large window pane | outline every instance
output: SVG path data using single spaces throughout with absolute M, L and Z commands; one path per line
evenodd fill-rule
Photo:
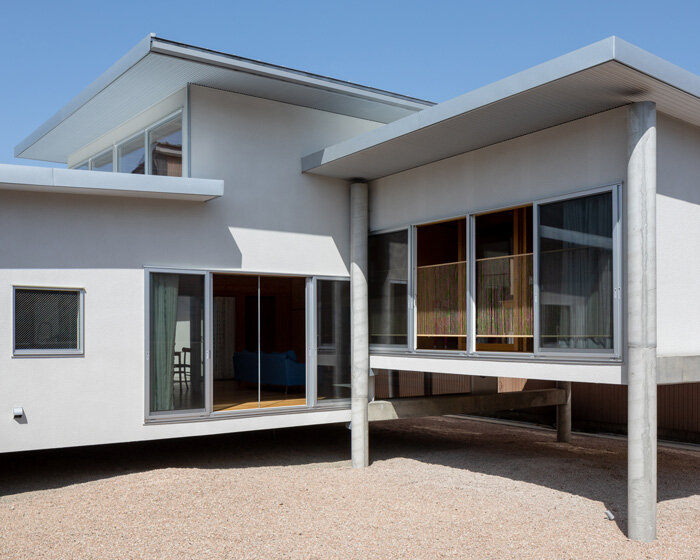
M 150 412 L 199 409 L 204 409 L 204 275 L 194 274 L 152 273 L 150 289 Z
M 407 338 L 408 230 L 370 236 L 368 247 L 369 264 L 368 268 L 369 314 L 370 344 L 407 345 Z
M 213 410 L 217 412 L 259 408 L 260 404 L 259 365 L 259 338 L 258 309 L 260 280 L 258 276 L 219 274 L 213 274 L 213 285 L 214 315 L 213 320 L 213 366 L 214 372 L 213 395 Z
M 109 172 L 113 172 L 113 158 L 112 149 L 95 157 L 92 162 L 92 170 L 98 171 Z
M 612 193 L 605 193 L 548 204 L 540 205 L 539 234 L 540 332 L 541 348 L 553 350 L 609 351 L 613 349 L 613 218 Z
M 287 406 L 302 406 L 306 404 L 306 278 L 274 276 L 252 276 L 232 274 L 213 274 L 214 315 L 213 320 L 213 367 L 214 373 L 213 396 L 213 411 L 220 412 Z
M 261 408 L 285 406 L 306 406 L 306 279 L 297 277 L 260 276 L 260 362 Z
M 416 299 L 417 348 L 422 349 L 447 350 L 466 350 L 466 218 L 421 226 L 417 228 Z
M 475 261 L 476 351 L 486 351 L 533 352 L 533 298 L 532 207 L 519 208 L 486 214 L 475 217 Z
M 341 280 L 317 280 L 317 396 L 319 401 L 331 399 L 350 398 L 351 393 L 350 386 L 350 282 Z
M 179 117 L 154 128 L 149 134 L 149 148 L 151 156 L 151 174 L 155 175 L 174 176 L 182 177 L 182 129 L 181 118 Z
M 145 160 L 144 139 L 143 135 L 139 135 L 131 139 L 118 146 L 118 171 L 123 173 L 140 174 L 145 174 Z

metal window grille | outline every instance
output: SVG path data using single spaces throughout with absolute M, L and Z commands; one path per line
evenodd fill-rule
M 62 290 L 15 288 L 15 316 L 14 330 L 15 352 L 38 351 L 80 352 L 82 336 L 81 313 L 81 292 L 77 290 Z

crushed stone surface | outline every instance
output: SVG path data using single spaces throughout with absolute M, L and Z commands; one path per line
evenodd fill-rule
M 349 433 L 344 426 L 321 426 L 144 443 L 0 455 L 0 559 L 188 559 L 192 558 L 253 559 L 497 558 L 700 559 L 700 451 L 659 447 L 658 540 L 647 545 L 626 539 L 626 445 L 625 441 L 574 435 L 571 445 L 557 443 L 553 432 L 450 417 L 382 422 L 370 425 L 371 466 L 364 470 L 349 467 Z M 615 521 L 606 518 L 605 510 L 612 510 Z

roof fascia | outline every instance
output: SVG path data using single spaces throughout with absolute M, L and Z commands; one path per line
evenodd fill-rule
M 700 98 L 700 76 L 617 37 L 612 37 L 614 44 L 614 60 L 650 77 L 691 95 Z
M 333 78 L 319 75 L 250 59 L 175 42 L 165 39 L 154 37 L 151 46 L 152 52 L 216 66 L 278 80 L 343 94 L 350 96 L 372 100 L 385 104 L 393 105 L 417 110 L 421 110 L 436 104 L 432 102 Z

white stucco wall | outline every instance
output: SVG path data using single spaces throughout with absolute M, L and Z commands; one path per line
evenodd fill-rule
M 0 452 L 183 436 L 349 420 L 349 411 L 318 412 L 161 425 L 144 425 L 144 277 L 144 266 L 347 276 L 349 247 L 349 190 L 345 182 L 300 174 L 300 158 L 305 154 L 379 125 L 373 122 L 215 90 L 191 87 L 192 177 L 225 179 L 225 196 L 207 203 L 103 196 L 0 192 L 0 276 L 0 367 Z M 12 285 L 85 288 L 85 357 L 12 358 Z M 25 407 L 27 423 L 12 420 L 12 407 Z M 173 98 L 151 111 L 155 115 L 171 109 Z
M 247 270 L 342 275 L 348 275 L 349 235 L 349 186 L 345 181 L 301 174 L 300 161 L 303 156 L 337 141 L 339 137 L 351 137 L 379 125 L 353 118 L 211 89 L 193 86 L 190 91 L 191 113 L 192 177 L 225 179 L 226 196 L 207 205 L 208 215 L 218 224 L 227 224 L 228 228 L 212 230 L 213 251 L 227 268 L 243 268 Z
M 348 187 L 344 182 L 300 173 L 300 157 L 379 125 L 371 122 L 192 85 L 190 92 L 191 176 L 225 180 L 225 196 L 206 203 L 99 196 L 0 192 L 0 275 L 0 340 L 0 451 L 8 451 L 183 436 L 348 420 L 348 411 L 321 412 L 164 425 L 144 425 L 144 266 L 345 276 L 348 272 L 349 234 Z M 370 188 L 370 228 L 376 230 L 516 204 L 625 180 L 626 172 L 626 109 L 617 109 L 375 181 Z M 659 354 L 700 352 L 698 280 L 700 266 L 700 130 L 659 115 L 658 284 Z M 85 288 L 85 357 L 12 358 L 12 284 Z M 24 406 L 28 423 L 17 423 L 10 417 L 13 406 Z M 610 372 L 599 370 L 609 382 L 620 382 L 620 366 L 610 366 Z M 152 109 L 154 115 L 170 110 L 175 97 Z M 530 365 L 527 375 L 536 377 L 535 365 Z
M 437 162 L 381 179 L 373 182 L 370 189 L 370 229 L 377 230 L 527 202 L 578 190 L 620 182 L 626 177 L 626 109 L 618 109 L 610 111 Z
M 657 128 L 657 317 L 658 324 L 657 341 L 659 355 L 700 354 L 700 128 L 688 124 L 664 115 L 658 115 Z

